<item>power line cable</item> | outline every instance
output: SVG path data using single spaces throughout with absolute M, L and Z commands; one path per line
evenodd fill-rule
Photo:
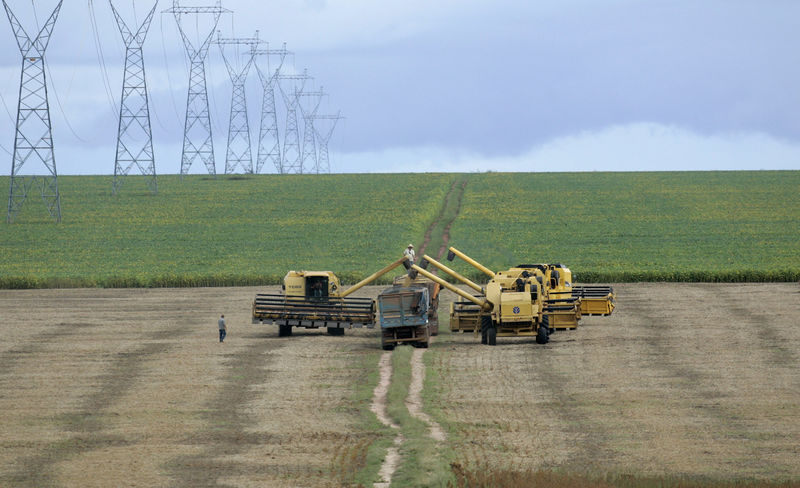
M 77 133 L 70 122 L 64 110 L 57 90 L 55 85 L 55 81 L 50 70 L 49 66 L 45 64 L 45 69 L 47 70 L 47 74 L 51 81 L 50 84 L 55 95 L 56 101 L 60 112 L 63 117 L 66 124 L 70 131 L 76 139 L 83 143 L 90 143 L 88 141 L 79 135 Z
M 173 88 L 173 84 L 171 80 L 170 69 L 166 48 L 163 21 L 164 12 L 162 12 L 160 19 L 161 41 L 162 49 L 168 81 L 170 98 L 178 124 L 181 124 L 181 118 L 174 95 L 175 91 Z
M 90 22 L 92 26 L 96 55 L 100 64 L 102 77 L 104 86 L 110 107 L 111 107 L 113 116 L 116 117 L 119 113 L 119 109 L 114 101 L 113 92 L 111 88 L 106 65 L 102 48 L 102 43 L 99 36 L 99 32 L 93 4 L 93 0 L 88 0 L 88 3 L 90 15 Z

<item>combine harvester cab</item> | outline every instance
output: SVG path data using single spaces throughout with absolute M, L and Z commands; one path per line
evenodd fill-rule
M 332 271 L 289 271 L 284 279 L 283 294 L 257 294 L 252 305 L 252 323 L 257 324 L 274 324 L 279 326 L 279 336 L 291 336 L 293 327 L 316 328 L 325 327 L 330 335 L 344 335 L 344 328 L 361 327 L 375 327 L 375 301 L 370 298 L 348 297 L 352 293 L 399 266 L 406 264 L 408 260 L 404 257 L 368 277 L 345 291 L 341 291 L 341 285 L 337 276 Z
M 581 298 L 573 295 L 572 276 L 570 269 L 560 264 L 520 264 L 508 271 L 515 272 L 536 274 L 538 282 L 543 285 L 544 299 L 543 312 L 545 325 L 553 330 L 573 330 L 577 328 L 583 309 Z
M 384 290 L 377 298 L 379 319 L 381 330 L 381 345 L 384 350 L 391 350 L 400 344 L 410 344 L 416 347 L 428 348 L 431 336 L 429 320 L 431 311 L 430 306 L 430 293 L 427 286 L 394 286 Z

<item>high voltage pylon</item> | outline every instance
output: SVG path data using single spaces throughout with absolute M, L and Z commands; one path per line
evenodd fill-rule
M 219 34 L 214 42 L 219 45 L 222 56 L 232 82 L 232 93 L 226 159 L 225 174 L 235 173 L 237 166 L 242 166 L 243 173 L 254 173 L 250 137 L 249 123 L 247 115 L 247 108 L 245 86 L 246 78 L 254 58 L 254 52 L 260 42 L 257 30 L 255 36 L 251 38 L 222 38 Z M 227 45 L 240 46 L 246 46 L 250 48 L 244 53 L 239 53 L 236 48 L 235 56 L 242 54 L 246 57 L 246 61 L 242 66 L 236 58 L 232 64 L 223 47 Z
M 29 36 L 7 4 L 6 0 L 2 0 L 22 57 L 22 63 L 20 88 L 11 173 L 7 222 L 11 223 L 14 216 L 23 204 L 32 185 L 37 182 L 41 183 L 41 196 L 50 215 L 57 223 L 61 221 L 60 199 L 54 151 L 45 72 L 44 55 L 63 1 L 60 0 L 49 18 L 33 40 Z M 50 175 L 22 175 L 21 170 L 29 160 L 42 163 Z
M 181 177 L 187 174 L 195 160 L 200 159 L 206 167 L 209 174 L 216 175 L 211 124 L 205 73 L 205 60 L 208 53 L 209 45 L 221 14 L 230 11 L 221 7 L 221 1 L 217 1 L 215 7 L 180 7 L 178 0 L 173 0 L 173 7 L 163 12 L 174 14 L 190 63 L 189 86 L 188 90 L 181 169 Z M 187 14 L 213 14 L 213 25 L 204 39 L 198 46 L 194 46 L 185 32 L 181 23 L 181 16 Z
M 273 50 L 268 47 L 264 50 L 254 50 L 254 56 L 262 56 L 266 58 L 267 67 L 266 71 L 262 71 L 257 61 L 254 63 L 262 88 L 262 101 L 258 148 L 256 162 L 255 173 L 260 173 L 265 163 L 271 162 L 278 173 L 282 173 L 282 165 L 274 87 L 276 80 L 287 54 L 291 54 L 284 43 L 282 49 Z M 279 60 L 275 69 L 271 70 L 270 56 L 277 56 Z
M 308 106 L 304 106 L 302 102 L 298 102 L 304 122 L 303 143 L 302 149 L 301 164 L 302 168 L 308 168 L 308 162 L 313 165 L 310 172 L 319 174 L 319 170 L 317 157 L 315 139 L 314 118 L 317 112 L 322 99 L 325 94 L 322 87 L 317 91 L 304 91 L 298 92 L 298 97 L 309 98 Z
M 339 111 L 336 115 L 317 115 L 313 118 L 316 120 L 328 120 L 332 122 L 325 132 L 320 130 L 316 124 L 314 128 L 318 144 L 317 163 L 317 173 L 330 173 L 330 166 L 328 145 L 334 130 L 339 120 L 344 118 L 341 114 Z
M 286 107 L 287 117 L 283 149 L 281 157 L 281 167 L 280 174 L 286 174 L 293 173 L 302 174 L 304 171 L 301 158 L 299 134 L 297 123 L 297 105 L 299 101 L 299 93 L 302 91 L 306 81 L 313 78 L 307 74 L 307 70 L 304 70 L 302 74 L 289 75 L 277 74 L 276 78 L 278 86 L 284 100 Z M 283 87 L 281 80 L 296 82 L 300 82 L 299 89 L 293 82 L 293 90 L 288 92 Z
M 157 193 L 157 183 L 149 107 L 142 47 L 159 0 L 157 0 L 134 35 L 128 27 L 114 6 L 112 0 L 108 0 L 114 15 L 126 47 L 125 68 L 120 108 L 113 186 L 113 194 L 117 193 L 125 177 L 135 164 L 147 178 L 147 187 L 153 193 Z

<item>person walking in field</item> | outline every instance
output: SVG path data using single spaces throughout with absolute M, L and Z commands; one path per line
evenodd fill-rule
M 225 319 L 224 314 L 222 315 L 221 315 L 218 321 L 219 335 L 219 342 L 223 343 L 226 336 L 226 323 Z
M 414 263 L 416 258 L 413 244 L 409 244 L 405 251 L 403 252 L 404 256 L 408 257 L 411 262 Z

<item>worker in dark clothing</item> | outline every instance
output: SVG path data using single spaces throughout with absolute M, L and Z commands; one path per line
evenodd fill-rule
M 221 316 L 218 321 L 219 335 L 219 342 L 223 343 L 226 336 L 226 322 L 223 314 Z

